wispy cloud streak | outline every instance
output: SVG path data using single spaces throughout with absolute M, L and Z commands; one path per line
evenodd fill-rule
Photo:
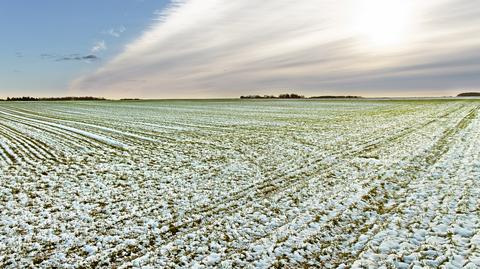
M 308 0 L 293 2 L 289 0 L 241 1 L 211 0 L 177 0 L 172 3 L 171 7 L 158 14 L 158 20 L 140 38 L 128 45 L 123 52 L 94 73 L 73 81 L 71 87 L 72 91 L 87 94 L 93 92 L 107 96 L 176 97 L 225 97 L 256 93 L 277 93 L 275 89 L 293 88 L 304 94 L 320 94 L 407 95 L 442 94 L 464 87 L 480 87 L 480 76 L 473 76 L 480 72 L 480 32 L 480 6 L 472 0 L 426 0 L 421 2 L 410 0 L 384 0 L 407 3 L 412 7 L 411 30 L 402 44 L 388 48 L 374 49 L 352 24 L 352 18 L 356 16 L 358 2 L 376 0 Z
M 127 29 L 123 26 L 121 26 L 117 28 L 112 28 L 107 31 L 104 31 L 104 33 L 117 38 L 121 36 L 126 30 Z
M 103 41 L 99 41 L 94 44 L 91 50 L 92 53 L 94 53 L 102 51 L 107 49 L 107 47 L 106 42 L 102 40 Z

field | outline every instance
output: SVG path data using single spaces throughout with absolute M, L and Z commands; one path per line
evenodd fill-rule
M 55 102 L 0 102 L 0 268 L 32 267 L 93 268 L 97 267 L 194 268 L 220 267 L 225 268 L 343 268 L 411 267 L 479 268 L 480 262 L 480 100 L 393 100 L 321 101 L 243 100 Z

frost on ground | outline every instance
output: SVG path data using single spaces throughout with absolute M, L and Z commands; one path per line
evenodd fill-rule
M 70 102 L 0 103 L 0 268 L 34 267 L 51 268 L 141 267 L 148 268 L 309 268 L 422 268 L 480 268 L 480 102 L 473 100 L 333 101 L 249 101 L 218 100 L 210 101 Z

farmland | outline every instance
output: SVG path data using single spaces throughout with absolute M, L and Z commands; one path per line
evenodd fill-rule
M 256 268 L 285 267 L 353 268 L 386 266 L 400 268 L 422 267 L 479 268 L 480 262 L 480 100 L 430 100 L 295 100 L 103 101 L 89 102 L 0 102 L 0 268 L 37 267 L 89 268 L 98 267 L 205 268 L 214 267 Z

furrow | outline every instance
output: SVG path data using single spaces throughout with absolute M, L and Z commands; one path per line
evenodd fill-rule
M 109 146 L 123 150 L 128 150 L 129 147 L 127 145 L 112 139 L 86 131 L 79 129 L 59 124 L 50 122 L 43 121 L 25 117 L 12 114 L 4 111 L 0 111 L 0 113 L 17 118 L 40 124 L 49 126 L 58 129 L 71 132 L 91 139 Z
M 13 135 L 17 137 L 21 137 L 24 141 L 41 154 L 47 158 L 54 160 L 58 159 L 58 157 L 53 153 L 51 147 L 50 149 L 48 145 L 41 141 L 36 138 L 35 138 L 30 135 L 25 134 L 26 130 L 23 132 L 14 128 L 14 127 L 10 126 L 5 123 L 4 123 L 3 127 L 9 130 Z
M 34 121 L 41 121 L 45 124 L 51 124 L 65 128 L 69 129 L 73 132 L 79 132 L 83 134 L 83 135 L 87 135 L 91 138 L 96 139 L 101 139 L 101 141 L 106 142 L 114 146 L 122 148 L 126 148 L 127 146 L 115 141 L 111 141 L 107 138 L 101 138 L 101 136 L 91 133 L 86 132 L 81 130 L 58 123 L 59 122 L 73 124 L 95 129 L 119 135 L 122 137 L 127 137 L 150 142 L 156 142 L 156 140 L 150 138 L 127 132 L 121 131 L 106 127 L 82 122 L 68 120 L 62 119 L 57 119 L 46 116 L 35 114 L 24 112 L 18 110 L 4 109 L 10 113 L 19 114 L 18 116 L 26 117 L 30 118 Z

